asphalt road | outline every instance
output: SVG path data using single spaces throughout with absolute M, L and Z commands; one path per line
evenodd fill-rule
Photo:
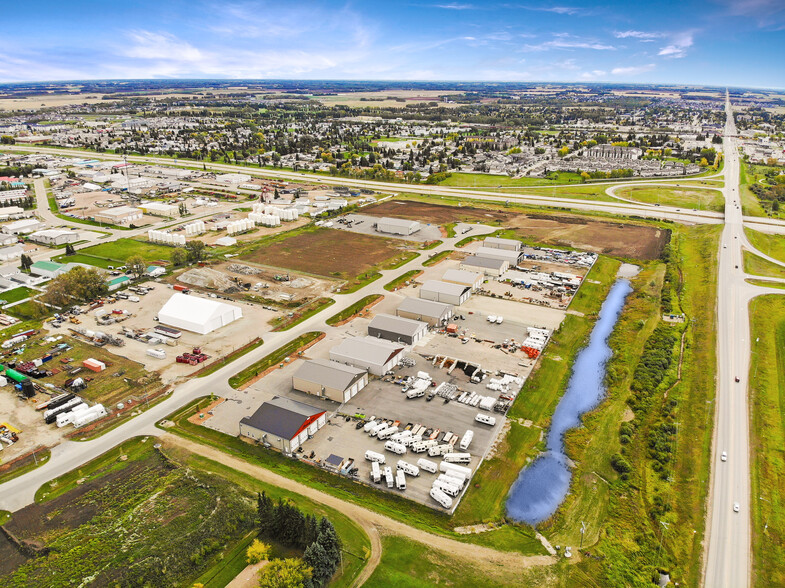
M 713 588 L 741 588 L 750 584 L 751 558 L 750 524 L 751 504 L 750 488 L 748 387 L 751 338 L 748 307 L 752 298 L 762 294 L 783 294 L 783 290 L 754 286 L 745 281 L 749 276 L 743 270 L 743 249 L 747 249 L 779 265 L 785 265 L 755 249 L 747 239 L 744 230 L 745 219 L 741 216 L 739 187 L 739 161 L 731 103 L 726 103 L 727 117 L 724 142 L 725 164 L 725 222 L 719 255 L 717 315 L 718 333 L 718 385 L 716 397 L 714 447 L 712 457 L 712 475 L 708 509 L 707 531 L 708 541 L 704 572 L 704 585 Z M 727 452 L 727 461 L 721 461 L 721 452 Z M 733 511 L 734 503 L 739 503 L 739 513 Z

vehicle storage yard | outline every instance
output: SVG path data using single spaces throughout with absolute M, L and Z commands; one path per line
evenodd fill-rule
M 204 415 L 204 425 L 234 436 L 240 434 L 240 420 L 246 420 L 264 403 L 276 402 L 275 397 L 292 400 L 326 413 L 325 425 L 309 431 L 292 453 L 307 462 L 391 492 L 401 493 L 411 499 L 437 509 L 455 510 L 468 482 L 456 490 L 444 476 L 474 473 L 504 428 L 504 414 L 532 371 L 551 333 L 559 328 L 566 314 L 566 307 L 578 286 L 565 297 L 561 305 L 490 295 L 496 286 L 513 287 L 500 281 L 531 271 L 542 274 L 541 278 L 563 274 L 581 283 L 597 255 L 536 249 L 521 250 L 521 264 L 509 276 L 476 278 L 480 289 L 460 305 L 453 306 L 451 318 L 428 329 L 413 345 L 405 345 L 401 362 L 381 376 L 371 376 L 366 386 L 342 403 L 294 389 L 293 377 L 310 360 L 329 361 L 337 344 L 353 337 L 365 337 L 376 317 L 393 315 L 406 299 L 418 299 L 425 283 L 440 280 L 446 272 L 460 268 L 462 257 L 475 252 L 482 243 L 472 243 L 449 258 L 425 268 L 411 283 L 389 293 L 367 313 L 342 326 L 326 328 L 323 339 L 253 383 L 229 395 L 226 401 Z M 379 436 L 370 436 L 370 422 L 397 427 Z M 557 288 L 558 278 L 551 285 L 540 285 L 540 292 Z M 437 478 L 436 487 L 447 490 L 448 496 L 431 491 Z M 446 452 L 456 464 L 442 466 Z M 395 472 L 399 467 L 408 472 L 401 481 Z M 372 461 L 384 459 L 378 467 Z M 424 458 L 425 469 L 417 465 Z

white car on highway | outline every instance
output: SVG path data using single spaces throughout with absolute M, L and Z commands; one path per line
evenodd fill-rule
M 737 513 L 739 512 L 740 508 L 738 501 L 733 504 L 733 511 Z
M 727 452 L 725 451 L 723 451 L 721 455 L 721 461 L 727 461 Z

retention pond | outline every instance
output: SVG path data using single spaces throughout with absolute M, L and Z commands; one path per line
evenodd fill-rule
M 581 415 L 595 408 L 605 394 L 604 381 L 607 360 L 612 356 L 607 340 L 617 322 L 626 299 L 632 288 L 628 279 L 618 279 L 611 288 L 601 308 L 598 319 L 591 333 L 589 343 L 577 355 L 566 391 L 555 410 L 547 439 L 546 451 L 527 467 L 523 469 L 511 489 L 507 502 L 508 515 L 514 520 L 535 525 L 551 517 L 564 499 L 569 489 L 571 475 L 568 458 L 565 453 L 563 438 L 567 431 L 580 425 Z

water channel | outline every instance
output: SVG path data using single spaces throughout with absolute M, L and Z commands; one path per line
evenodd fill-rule
M 597 406 L 605 393 L 604 380 L 607 360 L 612 356 L 607 341 L 618 319 L 627 296 L 633 290 L 628 279 L 618 279 L 611 288 L 601 308 L 598 319 L 591 333 L 589 343 L 577 354 L 566 391 L 555 410 L 547 438 L 546 451 L 531 464 L 523 469 L 511 489 L 507 502 L 507 512 L 511 519 L 534 525 L 547 519 L 556 511 L 568 492 L 571 476 L 568 458 L 564 452 L 563 436 L 567 431 L 580 425 L 580 417 Z

